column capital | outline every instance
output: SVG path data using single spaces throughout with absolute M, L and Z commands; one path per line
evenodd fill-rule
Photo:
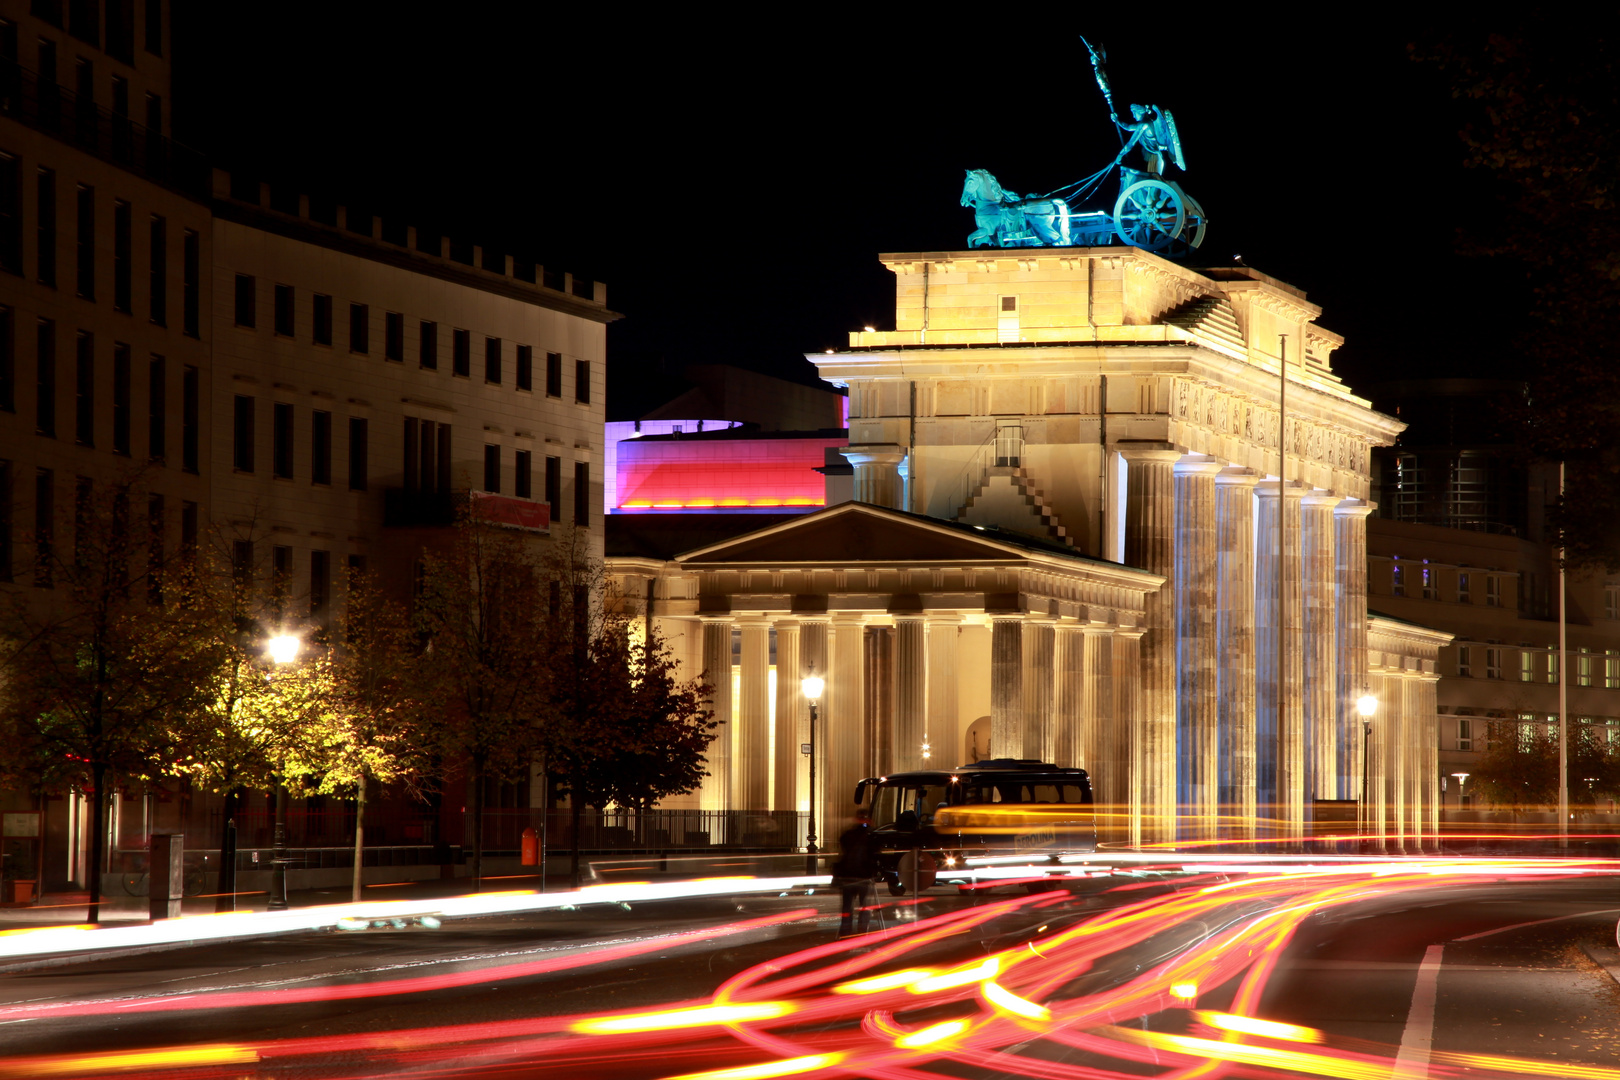
M 1227 487 L 1243 487 L 1254 488 L 1260 481 L 1260 476 L 1251 469 L 1240 467 L 1229 467 L 1222 470 L 1216 474 L 1215 482 L 1218 486 Z
M 961 625 L 964 620 L 962 614 L 958 612 L 936 612 L 926 611 L 922 614 L 930 626 L 937 625 Z
M 763 614 L 739 614 L 731 617 L 732 624 L 739 627 L 769 628 L 773 621 L 771 617 Z
M 1182 458 L 1183 454 L 1169 443 L 1150 441 L 1131 441 L 1127 440 L 1113 443 L 1111 447 L 1129 462 L 1157 462 L 1173 464 Z
M 1225 468 L 1224 464 L 1207 455 L 1195 454 L 1187 454 L 1179 457 L 1174 466 L 1174 471 L 1177 476 L 1215 476 Z
M 1279 482 L 1275 479 L 1267 479 L 1256 483 L 1256 492 L 1263 498 L 1277 498 L 1279 493 Z M 1282 493 L 1289 499 L 1303 499 L 1309 492 L 1307 486 L 1297 481 L 1289 481 Z
M 1309 492 L 1302 497 L 1302 505 L 1315 508 L 1334 508 L 1342 501 L 1342 497 L 1325 490 L 1317 489 Z
M 1140 641 L 1148 632 L 1146 628 L 1134 627 L 1118 627 L 1113 630 L 1113 636 L 1123 639 Z
M 700 611 L 696 616 L 703 624 L 716 624 L 721 623 L 734 624 L 738 619 L 728 611 L 724 612 L 714 611 Z
M 838 612 L 829 615 L 829 621 L 835 626 L 847 626 L 851 625 L 864 626 L 867 621 L 867 612 Z
M 850 446 L 840 449 L 839 453 L 853 465 L 884 464 L 897 466 L 904 458 L 906 454 L 905 450 L 897 444 L 887 443 L 867 444 Z
M 1345 498 L 1338 502 L 1334 509 L 1335 516 L 1350 517 L 1367 517 L 1376 509 L 1377 504 L 1366 500 L 1351 498 Z

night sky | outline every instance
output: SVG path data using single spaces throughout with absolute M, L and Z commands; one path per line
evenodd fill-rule
M 974 224 L 958 203 L 964 168 L 987 167 L 1016 192 L 1048 192 L 1106 165 L 1119 146 L 1078 34 L 1105 45 L 1117 102 L 1152 101 L 1175 112 L 1190 168 L 1180 180 L 1211 216 L 1208 238 L 1192 265 L 1243 262 L 1300 287 L 1325 308 L 1321 324 L 1348 337 L 1335 366 L 1358 391 L 1386 379 L 1512 372 L 1511 338 L 1522 302 L 1511 272 L 1455 254 L 1457 227 L 1496 210 L 1483 176 L 1462 168 L 1458 113 L 1440 76 L 1408 58 L 1408 43 L 1434 40 L 1435 28 L 1347 16 L 1339 23 L 1273 18 L 1232 6 L 1107 16 L 1074 9 L 984 8 L 969 17 L 804 5 L 745 20 L 687 9 L 652 13 L 609 5 L 461 5 L 276 3 L 252 19 L 203 0 L 176 3 L 175 134 L 222 164 L 426 225 L 608 282 L 610 306 L 627 316 L 609 329 L 610 414 L 634 414 L 636 397 L 688 361 L 717 359 L 804 380 L 814 376 L 802 353 L 846 345 L 848 329 L 892 326 L 892 278 L 875 260 L 878 252 L 961 249 Z

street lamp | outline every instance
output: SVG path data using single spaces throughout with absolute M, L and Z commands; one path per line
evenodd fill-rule
M 273 845 L 272 880 L 268 905 L 268 910 L 284 910 L 288 908 L 286 875 L 285 818 L 287 795 L 285 783 L 277 783 Z M 301 640 L 295 635 L 281 634 L 270 639 L 267 644 L 266 657 L 277 666 L 295 662 L 301 648 Z
M 1462 808 L 1464 804 L 1464 795 L 1466 780 L 1471 774 L 1467 772 L 1455 772 L 1450 775 L 1459 780 L 1459 808 Z
M 808 820 L 806 874 L 815 874 L 817 849 L 816 842 L 816 724 L 818 703 L 825 688 L 825 680 L 814 673 L 813 666 L 811 672 L 801 683 L 802 690 L 809 703 L 809 816 Z
M 1370 831 L 1371 827 L 1368 804 L 1370 752 L 1370 735 L 1372 727 L 1372 718 L 1377 709 L 1378 698 L 1369 692 L 1359 697 L 1356 703 L 1357 712 L 1362 718 L 1364 734 L 1363 745 L 1363 780 L 1361 798 L 1363 821 L 1363 835 Z

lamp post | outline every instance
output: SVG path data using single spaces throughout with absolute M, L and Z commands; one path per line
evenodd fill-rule
M 1356 702 L 1357 712 L 1362 718 L 1364 738 L 1363 743 L 1363 779 L 1361 797 L 1361 807 L 1363 822 L 1362 832 L 1364 836 L 1371 830 L 1370 812 L 1368 804 L 1370 752 L 1370 736 L 1372 728 L 1372 718 L 1377 708 L 1377 698 L 1369 692 L 1363 694 Z
M 1459 809 L 1462 809 L 1464 805 L 1464 796 L 1466 780 L 1471 774 L 1467 772 L 1455 772 L 1450 775 L 1459 780 Z
M 269 910 L 284 910 L 288 908 L 286 875 L 285 824 L 287 793 L 284 783 L 278 782 L 276 791 L 275 818 L 273 839 L 272 880 L 268 905 Z M 293 663 L 296 659 L 301 647 L 301 639 L 292 635 L 282 634 L 272 638 L 267 642 L 266 655 L 277 666 Z
M 816 871 L 816 856 L 818 851 L 816 843 L 816 725 L 818 703 L 825 687 L 825 680 L 816 674 L 813 669 L 802 681 L 801 688 L 809 704 L 809 811 L 806 855 L 806 875 L 813 875 Z

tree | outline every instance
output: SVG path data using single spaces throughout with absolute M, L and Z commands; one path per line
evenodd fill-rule
M 705 755 L 720 726 L 711 708 L 712 690 L 701 678 L 677 683 L 675 660 L 656 628 L 649 628 L 639 641 L 624 635 L 617 640 L 629 643 L 618 648 L 627 677 L 623 708 L 619 710 L 617 732 L 612 742 L 609 793 L 617 804 L 643 812 L 665 797 L 695 791 L 707 775 Z
M 1510 720 L 1490 720 L 1487 725 L 1487 750 L 1468 778 L 1487 801 L 1516 809 L 1557 805 L 1559 797 L 1558 734 L 1556 726 Z M 1620 756 L 1586 724 L 1570 724 L 1567 767 L 1571 805 L 1593 805 L 1598 797 L 1608 798 L 1620 794 Z

